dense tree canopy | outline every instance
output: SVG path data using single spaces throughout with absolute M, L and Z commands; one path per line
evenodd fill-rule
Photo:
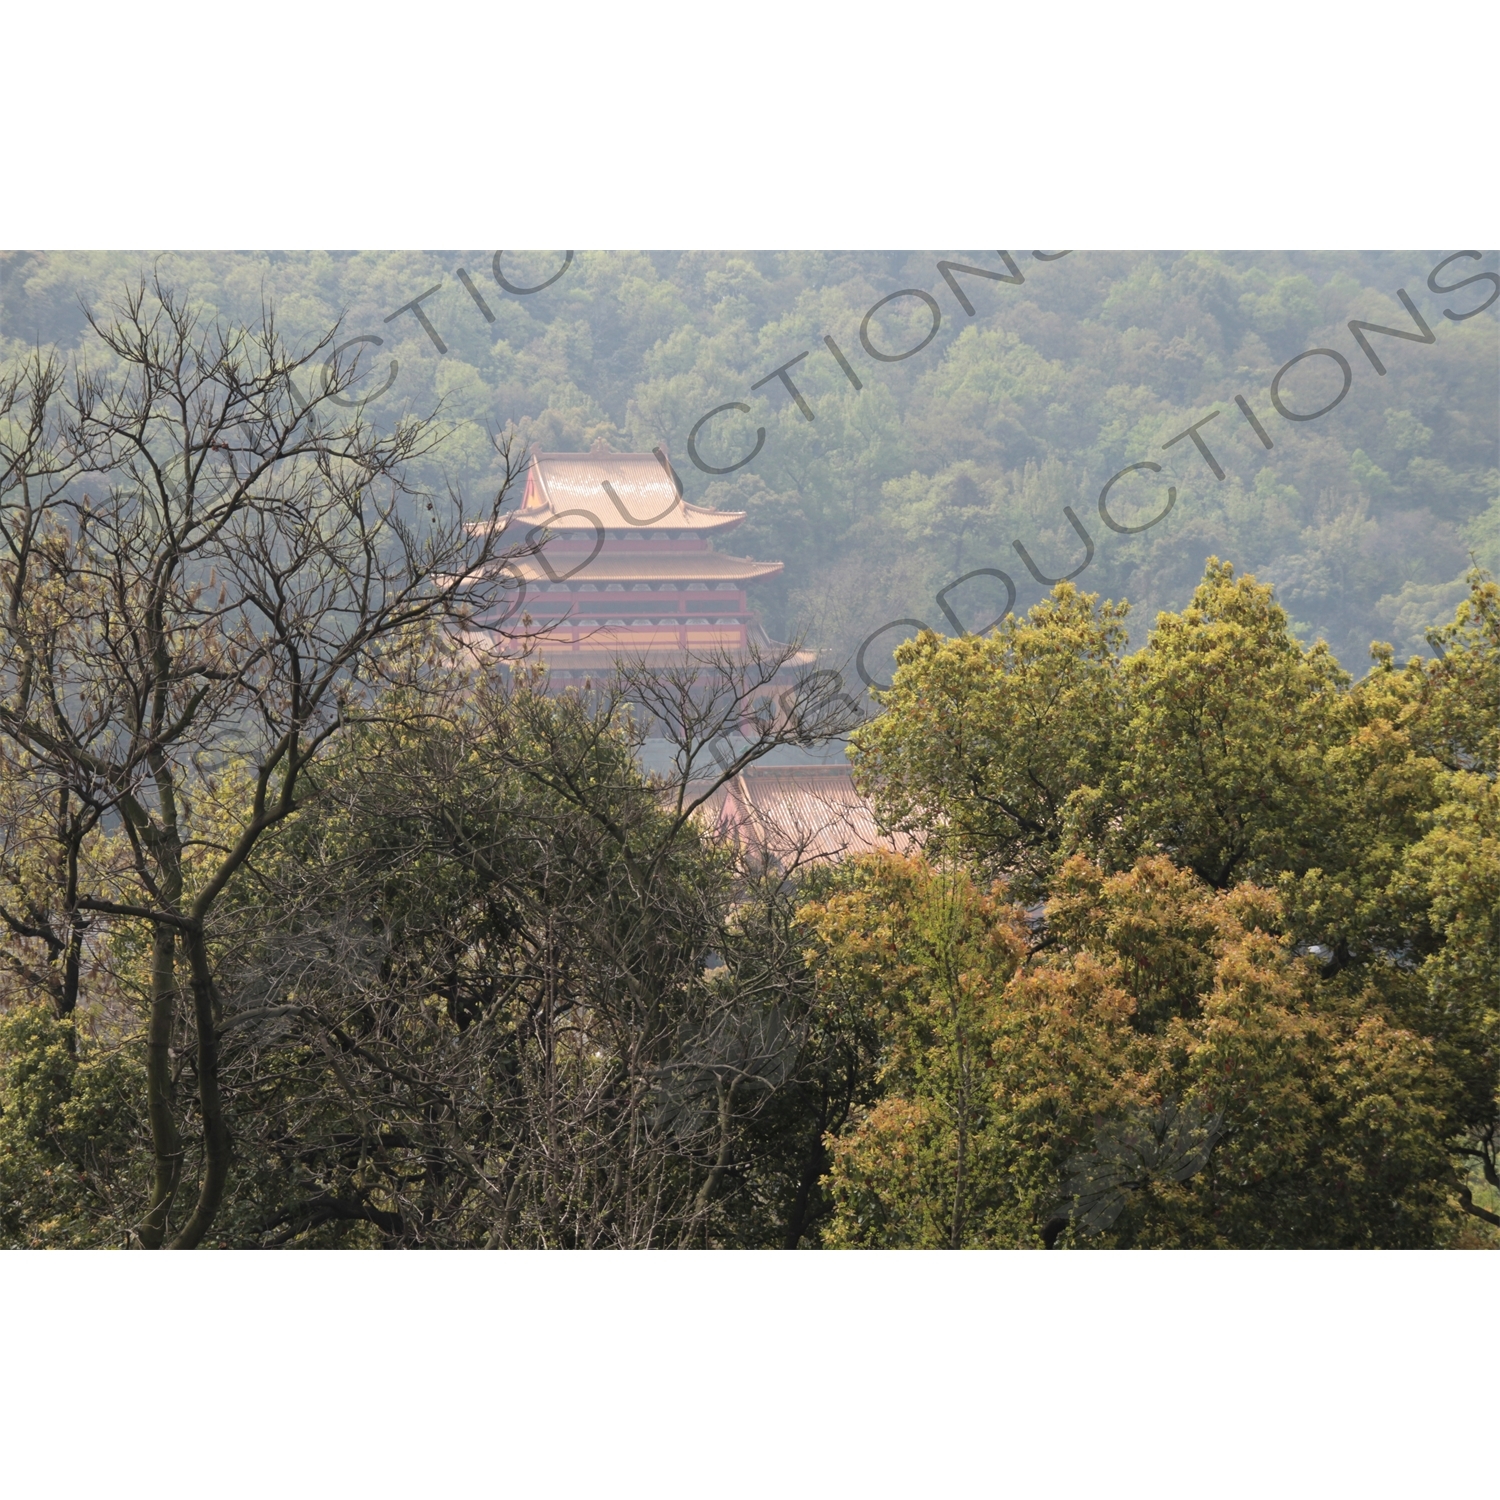
M 880 998 L 889 1038 L 882 1100 L 835 1145 L 829 1243 L 856 1246 L 1003 1246 L 1054 1241 L 1060 1232 L 1117 1246 L 1422 1246 L 1447 1242 L 1453 1231 L 1451 1167 L 1444 1134 L 1454 1125 L 1456 1083 L 1435 1061 L 1433 1045 L 1368 1005 L 1339 998 L 1319 984 L 1316 968 L 1291 954 L 1272 893 L 1251 885 L 1217 893 L 1158 855 L 1112 877 L 1081 855 L 1063 865 L 1048 912 L 1048 945 L 1026 963 L 1026 926 L 961 876 L 877 861 L 852 877 L 856 888 L 811 912 L 830 954 L 825 983 L 863 985 Z
M 1141 651 L 1121 653 L 1118 608 L 1059 584 L 1052 598 L 983 639 L 923 634 L 902 647 L 883 713 L 853 736 L 857 773 L 889 822 L 922 836 L 933 865 L 867 866 L 811 913 L 824 947 L 823 982 L 881 997 L 888 1094 L 836 1148 L 834 1235 L 849 1243 L 941 1243 L 936 1208 L 953 1204 L 953 1243 L 1020 1243 L 1054 1218 L 1133 1244 L 1444 1244 L 1480 1182 L 1494 1189 L 1500 933 L 1492 710 L 1500 667 L 1500 589 L 1478 570 L 1452 623 L 1433 636 L 1438 657 L 1397 669 L 1383 647 L 1374 672 L 1355 685 L 1322 645 L 1302 646 L 1268 587 L 1213 559 L 1187 610 L 1161 614 Z M 976 1139 L 992 1156 L 972 1217 L 959 1186 L 963 1111 L 907 1059 L 912 1025 L 947 1005 L 957 1029 L 940 1041 L 946 1066 L 972 1072 Z M 911 881 L 969 915 L 934 925 Z M 981 898 L 974 880 L 996 879 L 995 896 Z M 1015 1111 L 1038 1110 L 1022 1136 Z M 1095 1199 L 1118 1211 L 1103 1224 Z M 1005 897 L 1033 907 L 983 906 Z
M 747 510 L 743 549 L 788 565 L 760 597 L 777 632 L 803 624 L 840 661 L 883 622 L 909 616 L 943 626 L 934 593 L 976 567 L 1009 573 L 1025 607 L 1046 594 L 1013 550 L 1020 539 L 1044 577 L 1071 573 L 1084 551 L 1062 508 L 1070 505 L 1092 538 L 1092 560 L 1079 586 L 1134 602 L 1142 629 L 1159 610 L 1184 608 L 1209 553 L 1273 581 L 1299 637 L 1323 637 L 1348 670 L 1362 672 L 1370 639 L 1390 640 L 1403 661 L 1458 604 L 1472 549 L 1484 567 L 1500 568 L 1496 438 L 1497 322 L 1494 258 L 1473 252 L 1153 253 L 948 251 L 860 253 L 452 252 L 172 254 L 156 262 L 202 313 L 250 323 L 268 296 L 289 338 L 318 336 L 337 319 L 360 375 L 352 394 L 378 429 L 441 404 L 451 435 L 423 477 L 479 492 L 493 481 L 490 433 L 509 426 L 549 450 L 586 450 L 597 437 L 638 452 L 666 443 L 696 502 Z M 88 343 L 79 298 L 94 306 L 140 272 L 139 255 L 42 253 L 0 260 L 0 335 L 11 353 L 42 342 L 67 350 Z M 1350 366 L 1349 391 L 1324 417 L 1284 417 L 1271 398 L 1277 370 L 1311 349 L 1330 349 Z M 1321 354 L 1286 371 L 1274 395 L 1288 414 L 1313 413 L 1339 395 L 1342 371 Z M 960 586 L 946 602 L 972 628 L 1004 610 L 1004 585 L 982 576 Z M 766 434 L 755 459 L 729 474 L 708 474 L 686 460 L 688 436 L 705 413 L 735 401 L 696 436 L 708 467 L 736 464 Z M 1111 475 L 1140 462 L 1163 467 L 1119 478 L 1106 505 L 1116 524 L 1138 528 L 1177 496 L 1161 523 L 1128 535 L 1109 529 L 1095 501 Z M 1431 345 L 1349 327 L 1354 322 L 1421 336 L 1401 290 L 1433 337 Z M 881 682 L 898 630 L 871 647 L 872 675 Z M 807 411 L 772 372 L 803 355 L 787 372 Z M 1234 402 L 1241 395 L 1270 448 Z

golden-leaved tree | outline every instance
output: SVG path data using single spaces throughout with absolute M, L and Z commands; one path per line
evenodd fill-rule
M 1249 885 L 1220 893 L 1158 855 L 1114 876 L 1078 855 L 1063 865 L 1049 903 L 1048 938 L 1029 957 L 1020 913 L 961 877 L 911 861 L 872 858 L 849 877 L 849 889 L 806 910 L 825 986 L 862 991 L 884 1021 L 883 1098 L 833 1144 L 831 1244 L 875 1247 L 1018 1246 L 1059 1240 L 1120 1246 L 1430 1246 L 1451 1237 L 1453 1176 L 1446 1133 L 1458 1087 L 1428 1040 L 1322 984 L 1317 964 L 1293 953 L 1274 893 Z
M 1029 954 L 1014 975 L 986 970 L 975 1005 L 996 1089 L 981 1132 L 996 1177 L 985 1190 L 985 1244 L 1073 1235 L 1095 1243 L 1435 1245 L 1500 1221 L 1475 1195 L 1496 1187 L 1500 854 L 1496 836 L 1496 728 L 1500 713 L 1500 592 L 1479 570 L 1452 624 L 1432 634 L 1434 657 L 1397 664 L 1377 643 L 1374 671 L 1355 684 L 1322 645 L 1298 641 L 1270 588 L 1212 558 L 1187 610 L 1160 615 L 1144 649 L 1125 657 L 1120 607 L 1061 585 L 1024 620 L 1009 619 L 986 639 L 923 634 L 902 647 L 881 716 L 854 735 L 855 772 L 887 823 L 920 835 L 948 881 L 995 882 L 1028 907 Z M 836 1146 L 837 1238 L 856 1243 L 879 1220 L 899 1243 L 970 1242 L 914 1226 L 941 1218 L 938 1187 L 882 1198 L 888 1174 L 955 1149 L 921 1087 L 894 1071 L 886 1099 Z M 855 929 L 826 902 L 814 913 L 825 980 L 842 984 Z M 894 934 L 884 960 L 899 968 L 932 942 L 896 900 L 870 918 Z M 891 968 L 861 981 L 887 1011 L 902 988 Z

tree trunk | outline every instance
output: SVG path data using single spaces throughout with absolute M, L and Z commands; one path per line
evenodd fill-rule
M 1460 1204 L 1465 1212 L 1491 1225 L 1500 1227 L 1500 1216 L 1474 1203 L 1471 1190 L 1466 1186 L 1459 1190 Z
M 954 1021 L 958 1071 L 957 1143 L 953 1201 L 950 1231 L 950 1249 L 962 1249 L 964 1228 L 963 1200 L 965 1189 L 969 1127 L 970 1085 L 966 1030 L 959 987 L 960 977 L 956 973 L 951 976 L 953 999 L 952 1008 Z
M 65 1019 L 73 1015 L 76 1010 L 80 983 L 82 945 L 84 933 L 84 924 L 80 912 L 70 911 L 64 962 L 63 982 L 60 1004 L 60 1018 Z
M 152 1138 L 154 1164 L 151 1206 L 136 1232 L 142 1245 L 153 1250 L 161 1247 L 181 1171 L 183 1149 L 171 1108 L 172 1081 L 170 1047 L 175 1015 L 176 984 L 175 965 L 176 932 L 168 923 L 155 923 L 152 942 L 151 996 L 147 1054 L 148 1115 Z
M 817 1127 L 800 1175 L 796 1195 L 789 1218 L 783 1248 L 793 1250 L 799 1247 L 807 1226 L 813 1191 L 827 1167 L 827 1155 L 823 1140 L 827 1126 L 824 1112 L 820 1109 Z
M 726 1173 L 730 1158 L 733 1139 L 733 1104 L 739 1081 L 735 1079 L 726 1088 L 719 1082 L 719 1145 L 716 1159 L 697 1195 L 692 1214 L 679 1242 L 679 1248 L 686 1248 L 692 1235 L 700 1225 L 704 1228 L 706 1249 L 706 1215 L 713 1196 Z
M 76 1011 L 80 982 L 81 954 L 85 923 L 77 905 L 78 898 L 80 846 L 86 834 L 81 818 L 69 819 L 69 793 L 61 793 L 59 815 L 59 837 L 64 843 L 65 876 L 63 898 L 66 932 L 63 949 L 63 973 L 56 1006 L 59 1019 L 67 1020 Z M 76 1030 L 69 1030 L 69 1051 L 76 1049 Z
M 220 1205 L 228 1179 L 232 1141 L 223 1114 L 219 1072 L 216 993 L 209 962 L 205 937 L 200 927 L 185 934 L 192 975 L 200 1106 L 202 1114 L 205 1163 L 198 1199 L 190 1219 L 172 1244 L 173 1249 L 197 1248 L 208 1231 Z

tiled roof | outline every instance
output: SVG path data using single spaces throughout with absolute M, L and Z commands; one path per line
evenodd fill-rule
M 742 521 L 746 513 L 713 511 L 690 504 L 681 498 L 667 467 L 652 453 L 616 453 L 603 448 L 587 453 L 534 453 L 521 509 L 513 519 L 528 526 L 554 523 L 588 529 L 590 517 L 604 528 L 628 528 L 641 532 L 666 530 L 711 532 L 729 529 Z
M 786 867 L 879 850 L 908 852 L 916 842 L 905 835 L 882 835 L 869 802 L 857 792 L 847 766 L 815 766 L 749 767 L 719 790 L 704 811 L 719 832 L 736 838 L 740 843 Z
M 529 654 L 557 674 L 608 674 L 619 659 L 642 660 L 650 667 L 663 670 L 682 666 L 707 670 L 704 658 L 716 651 L 727 651 L 742 657 L 739 629 L 694 628 L 686 631 L 687 651 L 683 650 L 682 637 L 675 629 L 653 632 L 655 639 L 646 639 L 646 631 L 618 630 L 603 626 L 586 631 L 587 639 L 576 646 L 554 634 L 546 621 L 536 621 L 529 631 L 514 625 L 515 634 L 504 638 L 483 630 L 466 631 L 461 637 L 471 650 L 484 657 L 517 660 Z M 806 650 L 795 653 L 783 664 L 776 685 L 791 685 L 795 671 L 815 664 L 816 653 Z

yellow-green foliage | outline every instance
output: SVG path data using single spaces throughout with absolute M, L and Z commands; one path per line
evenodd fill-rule
M 143 1208 L 149 1150 L 140 1117 L 144 1070 L 137 1042 L 93 1038 L 72 1019 L 58 1020 L 44 1001 L 15 1006 L 0 1018 L 0 1245 L 35 1247 L 79 1247 L 124 1244 L 132 1217 Z
M 1447 1129 L 1454 1084 L 1428 1042 L 1366 1005 L 1328 993 L 1281 933 L 1275 894 L 1252 886 L 1218 893 L 1158 856 L 1112 877 L 1081 856 L 1063 867 L 1050 913 L 1053 944 L 1023 964 L 1015 913 L 960 878 L 908 861 L 870 859 L 852 876 L 852 889 L 804 912 L 819 940 L 821 983 L 862 993 L 883 1018 L 887 1096 L 833 1145 L 831 1244 L 848 1246 L 1035 1245 L 1044 1221 L 1064 1203 L 1069 1170 L 1104 1122 L 1146 1118 L 1165 1101 L 1221 1120 L 1206 1164 L 1185 1181 L 1148 1173 L 1131 1185 L 1123 1214 L 1089 1243 L 1148 1246 L 1439 1245 L 1455 1233 Z M 933 899 L 961 913 L 958 967 L 946 971 L 933 938 Z M 958 1115 L 966 1102 L 970 1137 L 964 1171 L 959 1172 Z M 974 1096 L 960 1099 L 965 1046 Z M 963 1000 L 955 1009 L 950 986 L 956 975 Z

